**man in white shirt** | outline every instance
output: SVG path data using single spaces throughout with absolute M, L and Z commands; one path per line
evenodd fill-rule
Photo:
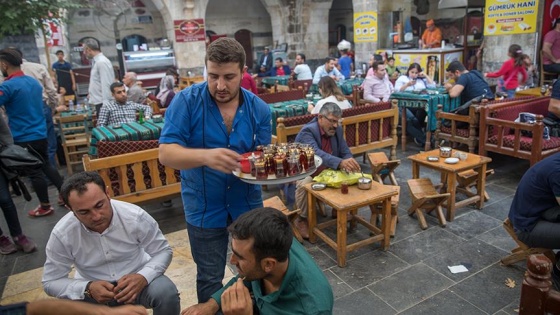
M 324 65 L 318 67 L 315 72 L 314 75 L 313 80 L 313 84 L 318 84 L 319 81 L 322 77 L 326 76 L 330 76 L 336 81 L 344 81 L 344 77 L 337 68 L 336 70 L 335 63 L 335 58 L 331 57 L 327 57 Z
M 44 289 L 47 294 L 59 298 L 84 301 L 112 306 L 127 304 L 139 304 L 153 309 L 153 315 L 177 315 L 181 310 L 176 286 L 163 274 L 172 260 L 172 250 L 154 219 L 140 207 L 129 203 L 110 199 L 104 181 L 97 172 L 80 172 L 68 178 L 63 185 L 61 195 L 67 207 L 71 211 L 60 220 L 53 229 L 46 247 L 46 259 L 42 280 Z M 73 278 L 68 277 L 73 266 L 76 272 Z
M 309 80 L 313 78 L 311 71 L 309 67 L 306 63 L 306 58 L 304 54 L 300 53 L 296 55 L 295 63 L 295 67 L 292 73 L 292 78 L 294 78 L 297 80 Z
M 83 41 L 83 44 L 84 53 L 88 58 L 93 59 L 92 64 L 88 94 L 89 92 L 89 102 L 95 106 L 97 115 L 99 117 L 99 111 L 103 103 L 111 99 L 110 85 L 115 81 L 115 77 L 113 67 L 110 61 L 100 50 L 99 44 L 94 39 L 87 39 Z

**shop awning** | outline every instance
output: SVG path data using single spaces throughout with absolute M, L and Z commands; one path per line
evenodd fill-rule
M 438 7 L 438 9 L 460 8 L 470 7 L 468 8 L 484 7 L 485 5 L 485 0 L 439 0 Z

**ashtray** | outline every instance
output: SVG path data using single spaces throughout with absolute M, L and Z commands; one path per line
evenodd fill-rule
M 112 127 L 113 129 L 117 129 L 122 128 L 122 125 L 120 124 L 113 124 Z
M 435 156 L 429 156 L 428 155 L 427 160 L 431 162 L 435 162 L 439 161 L 439 157 Z
M 311 185 L 311 187 L 312 189 L 317 191 L 322 190 L 323 190 L 328 186 L 324 183 L 318 182 L 319 183 L 315 183 Z

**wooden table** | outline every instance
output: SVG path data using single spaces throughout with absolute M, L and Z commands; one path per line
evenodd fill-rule
M 356 185 L 350 186 L 348 194 L 342 194 L 340 189 L 328 188 L 321 191 L 316 191 L 311 189 L 312 182 L 304 186 L 308 193 L 308 207 L 309 239 L 311 243 L 315 243 L 317 236 L 338 252 L 337 255 L 338 266 L 343 267 L 346 265 L 346 260 L 347 252 L 352 251 L 375 242 L 381 242 L 381 246 L 383 250 L 388 250 L 390 242 L 391 202 L 391 197 L 399 193 L 392 188 L 373 181 L 371 190 L 359 190 Z M 359 208 L 372 205 L 378 203 L 382 203 L 382 224 L 381 229 L 373 225 L 367 220 L 357 214 Z M 364 226 L 374 234 L 372 236 L 352 244 L 347 244 L 347 222 L 349 218 L 353 224 L 359 223 Z M 319 200 L 332 207 L 337 213 L 337 218 L 318 224 L 315 207 L 316 200 Z M 336 241 L 331 238 L 322 230 L 331 226 L 337 226 L 337 236 Z
M 533 88 L 532 88 L 521 90 L 515 92 L 515 97 L 526 96 L 537 96 L 537 97 L 541 96 L 541 91 L 540 93 L 541 88 L 539 87 L 535 87 Z M 550 95 L 548 89 L 545 95 Z
M 427 156 L 439 156 L 439 149 L 419 153 L 408 157 L 412 162 L 412 178 L 419 178 L 420 165 L 441 172 L 441 181 L 444 187 L 442 192 L 447 192 L 451 194 L 445 206 L 447 209 L 447 221 L 453 221 L 455 214 L 455 209 L 464 206 L 475 203 L 478 209 L 482 209 L 484 202 L 484 196 L 487 164 L 493 160 L 490 158 L 453 149 L 452 156 L 457 152 L 468 154 L 466 161 L 460 161 L 455 164 L 448 164 L 444 162 L 445 158 L 441 158 L 436 162 L 431 162 L 427 160 Z M 456 202 L 456 198 L 457 174 L 472 169 L 478 173 L 476 189 L 477 192 L 469 195 L 467 199 Z
M 436 113 L 438 109 L 438 105 L 442 105 L 443 112 L 449 112 L 455 109 L 461 105 L 459 97 L 454 98 L 450 98 L 448 92 L 442 88 L 438 88 L 436 89 L 426 89 L 432 93 L 439 93 L 437 94 L 426 94 L 416 93 L 409 91 L 395 92 L 391 94 L 390 99 L 396 99 L 398 102 L 398 106 L 401 110 L 401 124 L 402 128 L 401 143 L 401 149 L 405 152 L 407 135 L 406 130 L 407 126 L 406 121 L 406 108 L 420 108 L 425 110 L 427 115 L 425 150 L 429 150 L 431 147 L 431 134 L 436 128 L 437 122 Z

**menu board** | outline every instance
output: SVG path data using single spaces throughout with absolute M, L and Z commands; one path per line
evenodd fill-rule
M 378 27 L 377 12 L 373 11 L 364 12 L 354 13 L 354 42 L 377 42 L 378 36 Z
M 175 42 L 182 42 L 203 41 L 206 39 L 205 30 L 204 19 L 193 19 L 189 20 L 174 20 Z
M 532 33 L 536 32 L 536 27 L 538 7 L 538 0 L 486 0 L 485 15 L 485 22 L 484 35 L 508 35 L 515 34 Z

